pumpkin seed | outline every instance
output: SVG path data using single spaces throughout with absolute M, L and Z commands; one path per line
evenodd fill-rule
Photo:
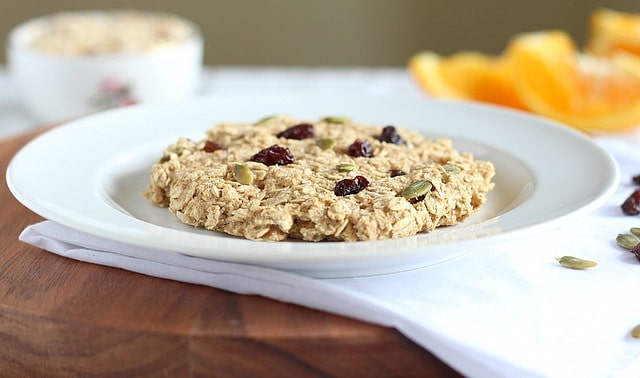
M 324 150 L 332 148 L 335 144 L 336 143 L 334 139 L 330 138 L 321 138 L 323 139 L 318 139 L 316 142 L 316 146 L 317 146 Z
M 269 115 L 262 118 L 255 123 L 256 125 L 264 123 L 268 121 L 276 118 L 278 116 L 274 115 Z
M 555 259 L 563 266 L 572 269 L 585 269 L 595 267 L 598 263 L 591 261 L 571 256 L 564 256 Z
M 637 237 L 640 237 L 640 227 L 632 227 L 630 230 L 631 234 Z
M 630 250 L 634 247 L 639 243 L 640 243 L 640 239 L 637 237 L 633 235 L 629 234 L 618 234 L 616 238 L 616 241 L 617 245 L 628 250 Z
M 323 121 L 329 123 L 348 123 L 352 121 L 349 118 L 345 117 L 332 116 L 329 116 L 321 119 L 321 121 Z
M 412 183 L 404 189 L 401 195 L 406 199 L 411 199 L 419 197 L 427 194 L 431 189 L 434 185 L 428 180 L 419 180 Z
M 633 328 L 630 333 L 633 338 L 640 339 L 640 324 L 639 324 Z
M 233 171 L 234 179 L 238 182 L 245 185 L 251 185 L 253 181 L 253 173 L 246 165 L 242 164 L 235 164 Z
M 458 173 L 460 172 L 460 168 L 459 167 L 448 164 L 443 165 L 443 167 L 446 172 L 453 173 Z
M 337 170 L 341 172 L 350 172 L 356 169 L 356 165 L 351 163 L 341 163 L 343 164 L 338 164 L 336 167 Z

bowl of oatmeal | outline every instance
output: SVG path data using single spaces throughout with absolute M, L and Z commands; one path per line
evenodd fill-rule
M 202 69 L 203 41 L 196 24 L 172 14 L 136 11 L 79 11 L 58 13 L 24 22 L 13 29 L 7 40 L 7 55 L 9 71 L 25 107 L 35 117 L 44 122 L 60 121 L 112 108 L 143 103 L 153 103 L 173 101 L 193 95 L 196 91 Z

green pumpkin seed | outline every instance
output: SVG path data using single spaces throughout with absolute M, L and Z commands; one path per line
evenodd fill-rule
M 446 172 L 453 173 L 458 173 L 460 172 L 460 168 L 459 167 L 448 164 L 445 164 L 443 167 Z
M 630 333 L 633 338 L 640 339 L 640 324 L 639 324 L 633 328 Z
M 159 161 L 161 164 L 170 160 L 171 154 L 174 154 L 178 156 L 179 158 L 184 153 L 185 149 L 184 147 L 177 147 L 173 150 L 170 150 L 168 154 L 164 154 Z
M 639 242 L 640 244 L 640 239 L 637 237 L 633 235 L 629 234 L 618 234 L 616 238 L 616 241 L 617 245 L 625 249 L 630 250 L 635 247 Z
M 632 227 L 630 230 L 631 234 L 637 237 L 640 237 L 640 227 Z
M 262 118 L 254 124 L 257 124 L 255 125 L 261 124 L 273 119 L 277 118 L 277 116 L 275 115 L 269 115 Z
M 555 259 L 563 266 L 572 269 L 585 269 L 595 267 L 598 263 L 591 261 L 571 256 L 564 256 Z
M 323 139 L 318 139 L 316 142 L 316 146 L 317 146 L 324 150 L 332 148 L 335 144 L 336 143 L 334 139 L 330 138 L 321 138 Z
M 234 179 L 238 182 L 245 185 L 251 185 L 253 181 L 253 173 L 246 165 L 242 164 L 235 164 L 233 171 Z
M 337 170 L 341 172 L 350 172 L 356 169 L 356 165 L 351 163 L 341 163 L 343 164 L 338 164 L 336 167 Z
M 321 119 L 321 121 L 323 121 L 329 123 L 348 123 L 352 121 L 350 119 L 346 117 L 328 116 Z
M 432 189 L 433 185 L 429 180 L 419 180 L 412 183 L 404 189 L 401 195 L 407 199 L 411 199 L 419 197 L 428 193 Z

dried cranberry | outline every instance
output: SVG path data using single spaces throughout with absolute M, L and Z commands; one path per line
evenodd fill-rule
M 634 254 L 639 261 L 640 261 L 640 244 L 637 244 L 637 245 L 630 249 L 630 252 Z
M 293 163 L 295 159 L 291 152 L 288 148 L 275 145 L 269 147 L 260 151 L 251 157 L 250 160 L 256 162 L 262 163 L 269 166 L 272 165 L 285 165 Z
M 408 199 L 409 203 L 414 204 L 423 201 L 426 197 L 426 195 L 421 195 L 419 196 L 414 198 Z
M 369 185 L 369 181 L 365 177 L 361 176 L 357 176 L 352 179 L 344 179 L 340 181 L 335 185 L 334 192 L 335 196 L 344 196 L 358 193 L 364 189 Z
M 406 175 L 407 174 L 403 171 L 398 169 L 391 169 L 389 172 L 389 176 L 393 178 L 394 177 Z
M 373 154 L 373 148 L 370 142 L 366 140 L 362 139 L 356 139 L 348 148 L 348 154 L 354 157 L 371 157 Z
M 215 142 L 210 141 L 206 141 L 206 142 L 203 148 L 203 151 L 210 153 L 220 150 L 226 150 L 226 148 Z
M 395 127 L 393 126 L 388 126 L 384 127 L 381 134 L 378 139 L 379 141 L 388 143 L 392 143 L 398 145 L 403 143 L 404 142 L 403 138 L 399 135 Z
M 621 208 L 624 214 L 629 215 L 635 215 L 640 214 L 640 189 L 637 189 L 622 203 Z
M 638 175 L 636 175 L 632 177 L 632 182 L 637 185 L 640 185 L 640 174 Z
M 289 139 L 293 139 L 300 140 L 314 137 L 315 131 L 313 125 L 307 123 L 303 123 L 291 127 L 277 134 L 277 137 L 281 137 Z

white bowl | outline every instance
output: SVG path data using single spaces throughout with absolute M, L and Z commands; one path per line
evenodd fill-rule
M 61 15 L 94 15 L 107 16 L 117 11 L 92 11 L 56 14 L 31 20 L 17 26 L 8 36 L 7 53 L 9 72 L 16 85 L 24 105 L 35 117 L 44 122 L 60 121 L 113 107 L 138 103 L 156 103 L 176 100 L 192 95 L 196 90 L 202 69 L 203 40 L 196 26 L 189 21 L 181 19 L 192 31 L 186 38 L 178 43 L 166 44 L 158 48 L 146 51 L 118 51 L 105 53 L 72 55 L 35 49 L 31 43 L 38 34 L 46 33 L 52 19 Z M 160 14 L 140 13 L 151 16 Z

